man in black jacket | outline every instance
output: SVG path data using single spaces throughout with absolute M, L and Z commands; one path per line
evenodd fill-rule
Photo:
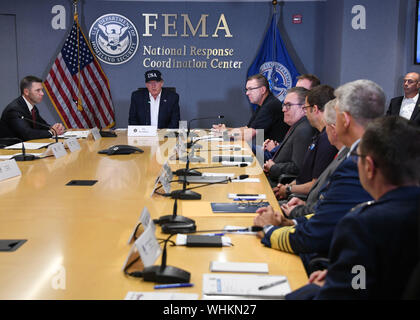
M 420 102 L 419 98 L 420 80 L 420 75 L 415 72 L 411 72 L 406 74 L 404 78 L 403 83 L 404 96 L 394 97 L 396 98 L 391 99 L 390 105 L 387 111 L 386 115 L 398 115 L 407 119 L 413 121 L 418 125 L 420 125 Z
M 178 128 L 180 118 L 179 95 L 166 88 L 162 88 L 164 82 L 159 70 L 150 70 L 145 73 L 145 81 L 147 90 L 141 89 L 137 90 L 132 93 L 129 114 L 129 125 L 148 125 L 157 126 L 159 129 L 164 128 Z
M 290 128 L 272 159 L 266 161 L 264 165 L 264 171 L 267 173 L 271 186 L 277 186 L 279 177 L 284 174 L 298 175 L 302 167 L 304 156 L 314 134 L 315 130 L 310 124 L 306 117 L 303 107 L 305 104 L 305 98 L 310 90 L 300 87 L 295 87 L 288 90 L 283 104 L 284 122 L 290 126 Z
M 64 126 L 60 123 L 57 123 L 51 126 L 42 118 L 36 106 L 36 105 L 42 101 L 44 95 L 43 91 L 42 80 L 34 76 L 26 76 L 20 83 L 21 96 L 11 102 L 4 110 L 1 117 L 1 121 L 8 126 L 8 128 L 14 136 L 25 141 L 35 139 L 49 138 L 53 136 L 63 134 L 65 130 Z
M 282 103 L 271 93 L 267 79 L 262 74 L 257 74 L 252 76 L 248 77 L 246 84 L 245 91 L 250 103 L 258 105 L 256 110 L 251 117 L 247 125 L 239 128 L 226 128 L 224 124 L 213 125 L 213 128 L 220 131 L 229 130 L 233 133 L 238 133 L 246 140 L 250 140 L 255 137 L 258 129 L 264 129 L 264 139 L 269 139 L 278 141 L 282 140 L 289 128 L 289 127 L 283 120 L 284 117 L 282 109 Z

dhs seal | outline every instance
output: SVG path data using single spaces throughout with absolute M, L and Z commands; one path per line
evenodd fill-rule
M 139 42 L 138 33 L 134 25 L 130 20 L 123 16 L 118 14 L 107 14 L 98 18 L 92 25 L 89 31 L 89 36 L 92 47 L 98 59 L 106 63 L 116 65 L 124 63 L 128 61 L 133 57 L 137 50 Z
M 260 73 L 264 75 L 268 80 L 271 92 L 281 101 L 283 101 L 286 95 L 288 89 L 292 88 L 292 78 L 290 73 L 288 69 L 283 65 L 277 62 L 271 61 L 263 64 L 260 68 Z

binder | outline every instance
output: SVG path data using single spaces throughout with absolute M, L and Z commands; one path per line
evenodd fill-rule
M 222 237 L 220 236 L 216 236 L 196 235 L 187 235 L 187 239 L 186 246 L 189 247 L 222 247 Z

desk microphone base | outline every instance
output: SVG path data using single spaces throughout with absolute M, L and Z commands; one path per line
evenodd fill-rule
M 41 159 L 37 156 L 25 154 L 20 154 L 15 156 L 11 159 L 14 159 L 16 161 L 32 161 L 37 159 Z
M 144 281 L 148 281 L 165 284 L 174 283 L 188 283 L 190 280 L 191 274 L 184 270 L 171 266 L 167 266 L 162 269 L 161 266 L 150 266 L 152 267 L 147 267 L 142 271 Z
M 171 192 L 171 197 L 172 199 L 189 200 L 200 200 L 201 198 L 201 194 L 198 193 L 190 190 L 175 190 Z

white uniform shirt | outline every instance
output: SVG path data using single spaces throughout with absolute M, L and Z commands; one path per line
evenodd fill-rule
M 160 103 L 161 93 L 154 99 L 152 95 L 149 93 L 150 108 L 151 126 L 158 126 L 158 122 L 159 108 Z
M 399 115 L 409 120 L 410 120 L 411 116 L 416 105 L 417 101 L 419 97 L 419 94 L 416 95 L 416 96 L 412 98 L 408 98 L 404 97 L 402 102 Z

